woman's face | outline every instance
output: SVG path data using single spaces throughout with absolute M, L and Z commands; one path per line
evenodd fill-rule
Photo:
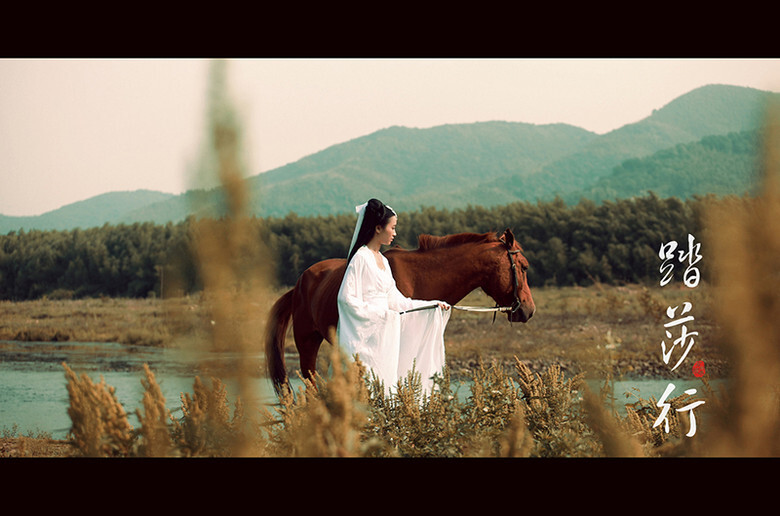
M 377 228 L 377 237 L 382 245 L 390 245 L 396 235 L 397 216 L 392 216 L 389 220 L 387 224 L 383 228 L 379 226 Z

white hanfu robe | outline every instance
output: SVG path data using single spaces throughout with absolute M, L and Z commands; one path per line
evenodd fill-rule
M 363 245 L 354 255 L 348 266 L 338 294 L 338 328 L 339 344 L 350 357 L 355 355 L 383 382 L 386 393 L 393 392 L 400 379 L 405 379 L 412 366 L 420 374 L 424 393 L 429 394 L 433 386 L 431 376 L 442 371 L 445 363 L 445 355 L 443 334 L 451 312 L 440 309 L 437 301 L 414 300 L 406 297 L 398 290 L 387 259 L 381 256 L 384 268 L 380 268 L 372 251 Z M 399 312 L 432 304 L 435 308 L 406 313 Z

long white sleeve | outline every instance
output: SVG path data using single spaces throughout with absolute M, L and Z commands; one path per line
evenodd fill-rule
M 338 296 L 339 308 L 349 313 L 352 318 L 363 322 L 374 320 L 375 318 L 384 316 L 384 312 L 378 304 L 369 302 L 365 295 L 370 288 L 365 281 L 365 276 L 367 264 L 364 255 L 357 252 L 348 266 Z
M 401 312 L 407 310 L 437 303 L 434 301 L 416 300 L 405 296 L 400 292 L 395 283 L 388 294 L 388 303 L 390 309 Z

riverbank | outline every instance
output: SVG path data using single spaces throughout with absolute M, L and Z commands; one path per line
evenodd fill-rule
M 0 458 L 60 458 L 73 457 L 77 450 L 67 441 L 63 440 L 56 440 L 48 438 L 22 437 L 17 437 L 13 438 L 0 438 Z
M 446 331 L 448 365 L 455 376 L 467 375 L 480 362 L 501 364 L 506 368 L 513 368 L 517 357 L 536 373 L 545 370 L 551 365 L 558 364 L 567 375 L 583 373 L 590 378 L 643 379 L 656 378 L 693 378 L 692 365 L 701 360 L 709 378 L 726 378 L 729 374 L 728 363 L 718 345 L 718 327 L 710 311 L 712 299 L 710 288 L 704 284 L 694 289 L 635 285 L 621 286 L 595 285 L 587 287 L 539 288 L 532 290 L 538 311 L 527 324 L 510 324 L 502 314 L 493 322 L 490 314 L 454 312 Z M 663 361 L 661 342 L 665 340 L 670 348 L 679 334 L 679 327 L 670 329 L 674 333 L 671 339 L 666 337 L 667 308 L 680 306 L 685 302 L 690 302 L 693 320 L 686 323 L 693 340 L 688 354 L 676 369 L 675 364 L 682 356 L 682 347 L 676 345 L 668 363 Z M 483 294 L 474 292 L 460 304 L 490 306 L 492 302 Z
M 702 360 L 710 377 L 728 376 L 727 362 L 716 345 L 717 327 L 710 314 L 711 295 L 707 284 L 696 288 L 594 285 L 589 287 L 534 288 L 533 293 L 538 311 L 528 323 L 509 323 L 505 315 L 499 314 L 494 322 L 491 313 L 454 311 L 445 334 L 447 362 L 453 377 L 465 377 L 480 363 L 499 363 L 511 369 L 516 358 L 523 361 L 534 371 L 540 371 L 555 363 L 571 374 L 585 373 L 589 377 L 603 377 L 608 372 L 615 377 L 637 378 L 690 377 L 692 364 Z M 208 340 L 215 324 L 205 303 L 198 297 L 172 299 L 122 299 L 42 300 L 19 302 L 0 301 L 0 340 L 58 342 L 112 342 L 142 346 L 183 346 L 194 340 Z M 694 320 L 688 323 L 688 330 L 697 332 L 687 357 L 676 370 L 662 360 L 661 341 L 665 339 L 666 308 L 680 305 L 686 301 L 691 303 Z M 492 306 L 492 301 L 480 291 L 474 291 L 459 304 L 469 306 Z M 296 349 L 289 333 L 286 351 L 294 358 Z M 297 360 L 288 360 L 288 368 L 294 376 Z M 320 359 L 327 360 L 327 345 L 322 348 Z M 262 349 L 262 337 L 257 337 L 258 350 Z M 256 323 L 264 318 L 258 309 Z
M 560 365 L 565 376 L 584 373 L 586 378 L 619 380 L 673 378 L 693 380 L 692 365 L 700 361 L 705 365 L 708 379 L 728 378 L 728 365 L 717 345 L 717 326 L 710 315 L 711 294 L 706 284 L 695 289 L 646 287 L 635 285 L 615 287 L 596 285 L 589 287 L 539 288 L 532 290 L 538 311 L 527 324 L 511 323 L 500 313 L 494 323 L 492 314 L 454 311 L 445 334 L 447 362 L 453 381 L 468 379 L 479 365 L 501 364 L 507 373 L 513 374 L 516 359 L 522 361 L 534 372 L 543 372 L 552 364 Z M 155 347 L 182 346 L 193 340 L 207 341 L 215 324 L 205 303 L 200 298 L 160 299 L 42 300 L 22 302 L 0 302 L 0 340 L 62 342 L 112 342 Z M 684 301 L 691 302 L 694 319 L 688 323 L 689 330 L 698 332 L 686 358 L 676 371 L 662 360 L 660 341 L 665 339 L 666 308 L 681 305 Z M 0 439 L 0 457 L 67 456 L 72 453 L 68 442 L 4 434 Z M 492 306 L 492 301 L 480 292 L 474 292 L 459 304 L 471 306 Z M 292 336 L 288 334 L 288 370 L 294 378 L 298 364 Z M 328 346 L 324 345 L 320 354 L 321 362 L 327 362 Z
M 157 299 L 126 299 L 96 298 L 94 299 L 64 300 L 44 299 L 18 302 L 0 301 L 0 340 L 20 341 L 63 342 L 73 341 L 82 342 L 105 342 L 157 346 L 165 345 L 173 336 L 170 320 L 166 315 L 169 305 Z M 185 301 L 179 300 L 175 305 L 181 305 Z

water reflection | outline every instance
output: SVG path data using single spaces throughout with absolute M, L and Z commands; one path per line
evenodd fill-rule
M 69 405 L 63 361 L 78 375 L 86 373 L 96 382 L 103 376 L 107 384 L 116 388 L 116 396 L 127 412 L 130 424 L 137 428 L 136 409 L 141 409 L 144 390 L 141 381 L 144 377 L 143 364 L 147 363 L 152 370 L 166 400 L 167 407 L 175 417 L 181 413 L 180 393 L 192 393 L 194 379 L 197 375 L 210 386 L 209 378 L 214 374 L 225 382 L 231 404 L 235 398 L 237 388 L 228 380 L 241 356 L 235 354 L 188 351 L 104 343 L 80 343 L 18 342 L 0 341 L 0 430 L 11 430 L 15 424 L 19 434 L 46 432 L 56 439 L 65 438 L 71 423 L 66 411 Z M 660 398 L 668 380 L 631 380 L 613 382 L 614 406 L 619 413 L 625 414 L 625 404 L 635 402 L 638 396 L 646 400 Z M 260 355 L 248 357 L 254 372 L 251 391 L 257 394 L 256 402 L 261 403 L 273 401 L 271 383 L 260 374 L 264 359 Z M 464 403 L 470 394 L 469 382 L 453 382 L 453 388 Z M 674 382 L 678 389 L 697 388 L 702 396 L 701 382 L 697 380 Z M 597 381 L 588 381 L 591 390 L 598 392 L 602 385 Z
M 116 397 L 126 410 L 130 424 L 137 427 L 136 409 L 141 409 L 144 390 L 141 381 L 144 377 L 143 365 L 147 363 L 152 370 L 166 400 L 167 408 L 175 415 L 180 414 L 182 393 L 192 393 L 194 378 L 198 375 L 208 386 L 210 376 L 217 376 L 224 381 L 231 401 L 235 399 L 236 386 L 227 380 L 240 358 L 237 354 L 200 352 L 105 343 L 80 343 L 20 342 L 0 341 L 0 430 L 12 430 L 15 424 L 19 434 L 46 432 L 56 439 L 63 439 L 71 426 L 67 412 L 69 403 L 63 361 L 79 376 L 84 373 L 97 382 L 103 377 L 107 384 L 116 388 Z M 251 356 L 247 358 L 257 365 L 256 386 L 252 391 L 257 393 L 259 401 L 269 401 L 272 390 L 268 381 L 260 376 L 261 356 Z

